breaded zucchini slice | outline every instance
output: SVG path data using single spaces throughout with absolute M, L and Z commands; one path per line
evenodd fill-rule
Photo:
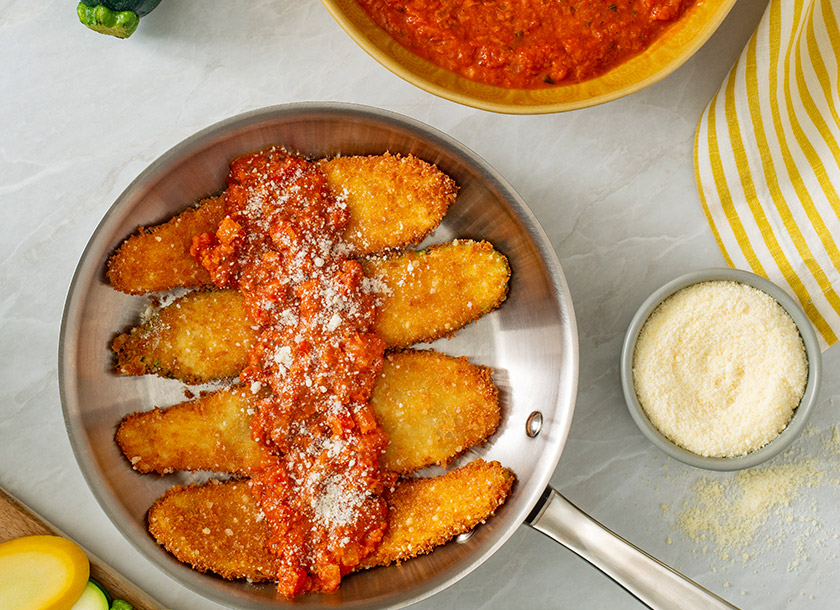
M 486 242 L 458 240 L 417 252 L 407 252 L 393 258 L 369 260 L 364 263 L 366 274 L 374 278 L 383 291 L 374 330 L 390 348 L 401 348 L 449 335 L 498 306 L 506 296 L 510 271 L 506 258 Z M 116 338 L 111 346 L 117 357 L 117 369 L 127 375 L 156 374 L 179 379 L 187 383 L 200 383 L 236 375 L 247 364 L 249 347 L 256 338 L 256 332 L 247 320 L 241 295 L 232 289 L 189 294 L 161 310 L 155 319 Z M 203 324 L 202 315 L 207 316 L 207 325 Z M 182 313 L 169 311 L 177 307 Z
M 468 532 L 494 514 L 507 498 L 515 481 L 515 474 L 496 461 L 488 462 L 478 459 L 459 468 L 433 478 L 402 479 L 389 500 L 389 529 L 374 554 L 362 561 L 359 568 L 369 568 L 399 562 L 430 552 L 458 535 Z
M 343 237 L 355 255 L 362 256 L 419 243 L 439 224 L 456 197 L 457 187 L 453 180 L 434 166 L 411 155 L 405 156 L 386 154 L 374 156 L 337 157 L 320 162 L 319 167 L 323 171 L 332 190 L 347 202 L 350 218 Z
M 209 273 L 189 254 L 193 236 L 202 233 L 215 231 L 224 216 L 224 196 L 201 200 L 197 207 L 190 207 L 165 223 L 148 228 L 140 227 L 139 231 L 124 241 L 108 260 L 107 277 L 112 287 L 119 291 L 131 294 L 143 294 L 167 291 L 175 287 L 189 288 L 209 285 L 211 281 Z
M 414 157 L 385 154 L 377 156 L 339 157 L 319 162 L 333 191 L 345 200 L 350 212 L 350 221 L 345 233 L 345 240 L 354 256 L 362 256 L 418 243 L 436 228 L 455 199 L 457 188 L 453 180 L 434 166 Z M 198 208 L 189 208 L 166 223 L 146 229 L 141 227 L 138 233 L 130 237 L 117 249 L 108 262 L 107 276 L 112 286 L 119 291 L 131 294 L 143 294 L 167 291 L 177 287 L 196 287 L 210 284 L 210 276 L 189 252 L 193 237 L 199 233 L 214 232 L 224 215 L 224 194 L 216 198 L 205 200 Z
M 429 350 L 423 351 L 407 350 L 387 354 L 381 374 L 370 400 L 378 422 L 390 439 L 383 461 L 383 467 L 406 475 L 433 464 L 445 466 L 451 459 L 487 439 L 498 427 L 500 419 L 498 391 L 492 379 L 492 370 L 487 367 L 474 365 L 463 357 L 453 357 Z
M 147 516 L 148 528 L 153 537 L 180 561 L 202 572 L 211 571 L 229 580 L 244 578 L 256 582 L 273 581 L 280 568 L 279 560 L 268 550 L 269 530 L 250 490 L 247 480 L 230 480 L 223 483 L 213 480 L 205 484 L 172 487 L 152 505 Z
M 232 480 L 223 483 L 212 481 L 206 484 L 172 487 L 148 511 L 148 529 L 155 539 L 179 560 L 202 572 L 212 571 L 227 579 L 248 579 L 255 582 L 272 580 L 277 571 L 277 560 L 268 550 L 269 530 L 245 481 Z M 377 551 L 363 562 L 360 568 L 367 568 L 405 560 L 427 552 L 460 534 L 469 531 L 493 515 L 509 494 L 515 478 L 512 472 L 498 463 L 477 460 L 460 468 L 431 479 L 400 479 L 390 500 L 389 529 Z
M 228 290 L 210 290 L 192 292 L 176 300 L 153 315 L 146 323 L 116 337 L 111 346 L 117 358 L 117 370 L 126 375 L 156 374 L 164 377 L 175 378 L 187 383 L 200 383 L 212 380 L 234 377 L 247 365 L 249 349 L 255 338 L 255 331 L 244 307 L 243 298 L 239 292 Z
M 264 451 L 251 437 L 250 421 L 257 408 L 257 398 L 246 387 L 235 385 L 167 408 L 135 413 L 127 416 L 119 424 L 115 438 L 117 443 L 135 470 L 144 473 L 154 472 L 164 474 L 179 470 L 205 470 L 231 474 L 248 475 L 260 468 Z
M 498 392 L 492 381 L 490 368 L 470 364 L 466 358 L 457 358 L 434 352 L 409 350 L 388 355 L 371 399 L 371 405 L 381 426 L 390 437 L 390 443 L 381 461 L 382 468 L 405 475 L 433 464 L 444 465 L 455 456 L 486 439 L 494 432 L 499 422 Z M 233 386 L 163 409 L 155 409 L 126 416 L 117 428 L 116 441 L 136 471 L 166 473 L 178 470 L 205 470 L 248 476 L 260 469 L 263 453 L 258 444 L 251 439 L 250 421 L 258 406 L 258 397 L 242 386 Z
M 507 296 L 510 269 L 507 258 L 486 241 L 455 240 L 415 252 L 406 252 L 398 256 L 366 259 L 363 263 L 365 276 L 380 280 L 385 287 L 383 301 L 377 316 L 376 331 L 393 347 L 405 347 L 421 342 L 428 342 L 451 334 L 499 306 Z

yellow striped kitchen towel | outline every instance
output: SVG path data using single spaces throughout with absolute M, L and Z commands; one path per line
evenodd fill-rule
M 840 206 L 840 100 L 837 93 L 840 74 L 840 0 L 771 0 L 759 26 L 700 120 L 695 139 L 695 173 L 702 206 L 728 265 L 751 270 L 782 286 L 799 301 L 815 326 L 824 348 L 836 343 L 840 334 Z

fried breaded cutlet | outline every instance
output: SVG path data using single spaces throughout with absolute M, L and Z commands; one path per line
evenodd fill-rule
M 246 579 L 256 582 L 272 580 L 279 563 L 268 547 L 269 530 L 244 479 L 171 488 L 153 504 L 148 514 L 149 530 L 156 540 L 178 559 L 203 572 L 212 571 L 227 579 Z M 406 478 L 399 481 L 390 499 L 389 529 L 377 550 L 361 564 L 360 568 L 368 568 L 402 561 L 428 552 L 458 535 L 469 531 L 495 513 L 510 493 L 515 478 L 512 472 L 497 463 L 478 459 L 460 468 L 431 479 Z
M 453 180 L 434 166 L 411 155 L 405 156 L 386 154 L 375 156 L 338 157 L 321 161 L 318 166 L 324 173 L 333 192 L 346 200 L 351 217 L 343 237 L 357 257 L 419 243 L 438 225 L 455 199 L 457 187 Z
M 374 331 L 392 348 L 401 348 L 447 336 L 498 307 L 506 296 L 510 271 L 506 258 L 486 242 L 457 240 L 416 252 L 408 252 L 387 259 L 367 259 L 364 263 L 366 276 L 375 278 L 382 289 Z M 248 351 L 256 336 L 245 312 L 241 295 L 235 290 L 190 293 L 162 309 L 149 322 L 117 337 L 111 345 L 117 359 L 117 369 L 125 375 L 155 374 L 179 379 L 187 383 L 200 383 L 237 375 L 248 362 Z
M 464 357 L 452 357 L 430 350 L 407 350 L 387 354 L 380 377 L 375 386 L 370 400 L 378 423 L 391 439 L 381 462 L 384 468 L 406 475 L 432 464 L 444 466 L 453 458 L 470 448 L 485 441 L 498 427 L 500 419 L 498 390 L 493 382 L 491 368 L 472 364 Z
M 389 501 L 389 528 L 375 553 L 362 561 L 359 568 L 370 568 L 403 561 L 430 552 L 436 547 L 444 544 L 456 536 L 470 531 L 495 513 L 509 495 L 515 480 L 513 472 L 495 461 L 488 462 L 478 459 L 438 477 L 401 479 Z
M 495 431 L 500 419 L 497 391 L 489 368 L 472 364 L 464 357 L 457 358 L 431 351 L 408 350 L 387 355 L 383 369 L 370 401 L 379 424 L 391 439 L 381 462 L 381 468 L 405 475 L 434 464 L 443 466 L 465 450 L 484 441 Z M 126 416 L 117 428 L 116 441 L 136 471 L 145 473 L 154 472 L 163 474 L 177 470 L 204 470 L 248 476 L 260 469 L 263 452 L 251 436 L 250 421 L 258 406 L 258 398 L 248 388 L 233 386 L 163 409 L 155 409 Z
M 204 470 L 247 476 L 259 469 L 263 456 L 263 450 L 251 437 L 250 421 L 257 408 L 257 397 L 247 388 L 237 384 L 164 409 L 155 408 L 149 411 L 134 413 L 123 418 L 118 427 L 115 437 L 117 443 L 135 470 L 144 473 L 154 472 L 164 474 L 179 470 L 195 471 Z
M 165 223 L 148 228 L 140 227 L 138 232 L 125 240 L 108 261 L 107 276 L 112 287 L 119 291 L 131 294 L 142 294 L 166 291 L 176 287 L 191 288 L 211 284 L 210 274 L 191 256 L 190 251 L 193 235 L 215 231 L 224 216 L 224 196 L 202 200 L 197 207 L 190 207 Z
M 340 157 L 321 161 L 319 165 L 333 191 L 347 203 L 350 219 L 344 238 L 354 256 L 362 256 L 419 243 L 438 226 L 456 196 L 457 188 L 453 180 L 433 166 L 414 157 L 385 154 L 377 156 Z M 117 249 L 108 262 L 107 276 L 112 286 L 119 291 L 131 294 L 142 294 L 167 291 L 177 287 L 196 287 L 210 284 L 209 274 L 190 254 L 190 246 L 195 235 L 215 231 L 224 214 L 224 195 L 203 201 L 198 207 L 188 209 L 161 225 L 140 229 Z
M 116 337 L 111 346 L 117 357 L 117 369 L 125 375 L 157 374 L 164 377 L 175 378 L 190 384 L 237 376 L 248 363 L 248 352 L 256 334 L 244 306 L 242 294 L 232 290 L 202 290 L 189 293 L 156 312 L 146 323 Z
M 271 581 L 278 572 L 279 560 L 268 548 L 269 530 L 246 480 L 221 482 L 213 480 L 205 484 L 172 487 L 152 505 L 147 516 L 149 530 L 154 538 L 179 560 L 202 572 L 212 571 L 226 579 L 245 578 L 255 582 Z
M 487 241 L 454 240 L 415 252 L 409 251 L 397 256 L 368 258 L 362 262 L 366 276 L 380 280 L 385 286 L 385 297 L 377 315 L 376 332 L 392 346 L 405 347 L 421 342 L 428 342 L 449 335 L 499 307 L 507 295 L 510 269 L 507 259 Z

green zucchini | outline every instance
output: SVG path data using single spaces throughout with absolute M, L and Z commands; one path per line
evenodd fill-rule
M 81 23 L 98 32 L 121 38 L 127 38 L 134 32 L 139 24 L 140 18 L 146 15 L 156 8 L 161 0 L 81 0 L 77 6 L 77 13 Z
M 105 587 L 97 580 L 90 576 L 89 580 L 89 584 L 93 584 L 95 586 L 99 588 L 105 597 L 110 609 L 113 601 L 113 598 Z
M 88 582 L 81 596 L 75 603 L 70 610 L 133 610 L 133 606 L 124 600 L 114 599 L 103 585 L 91 577 Z
M 71 610 L 109 610 L 109 603 L 103 590 L 92 581 L 89 580 L 81 596 L 72 607 Z

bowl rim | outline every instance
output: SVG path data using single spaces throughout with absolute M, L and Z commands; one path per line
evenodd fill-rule
M 750 468 L 766 461 L 782 452 L 791 444 L 804 428 L 817 401 L 822 375 L 821 349 L 816 333 L 810 320 L 796 301 L 778 285 L 759 275 L 744 270 L 729 268 L 707 268 L 687 273 L 668 282 L 655 291 L 643 302 L 634 315 L 626 332 L 621 352 L 620 373 L 623 392 L 626 404 L 632 418 L 639 429 L 655 446 L 670 456 L 684 463 L 699 468 L 721 471 L 729 471 Z M 769 295 L 780 304 L 794 322 L 803 341 L 808 362 L 808 374 L 804 394 L 789 423 L 781 433 L 765 445 L 745 455 L 730 457 L 708 457 L 690 451 L 678 445 L 659 431 L 647 417 L 638 399 L 633 378 L 633 358 L 638 337 L 644 324 L 658 305 L 677 292 L 689 286 L 709 281 L 732 281 L 754 287 Z
M 660 35 L 647 48 L 600 76 L 578 83 L 546 89 L 507 89 L 471 80 L 437 66 L 407 50 L 371 21 L 354 0 L 321 0 L 323 5 L 345 33 L 367 54 L 395 75 L 430 94 L 470 107 L 503 114 L 544 114 L 570 111 L 602 104 L 634 93 L 663 79 L 679 68 L 695 54 L 717 30 L 738 0 L 706 0 L 698 3 L 672 25 L 676 41 L 672 48 L 665 43 L 669 36 Z M 572 94 L 555 101 L 546 101 L 542 99 L 549 91 L 568 91 Z M 349 3 L 363 15 L 351 16 L 344 8 Z M 689 20 L 692 15 L 707 18 L 701 25 L 694 27 L 694 22 Z M 454 89 L 446 84 L 453 81 L 467 83 L 467 87 Z M 401 60 L 384 47 L 388 44 L 396 45 Z M 477 90 L 489 93 L 494 99 L 489 99 L 473 93 Z M 624 81 L 625 74 L 638 75 L 638 79 Z M 652 57 L 656 61 L 648 65 Z

